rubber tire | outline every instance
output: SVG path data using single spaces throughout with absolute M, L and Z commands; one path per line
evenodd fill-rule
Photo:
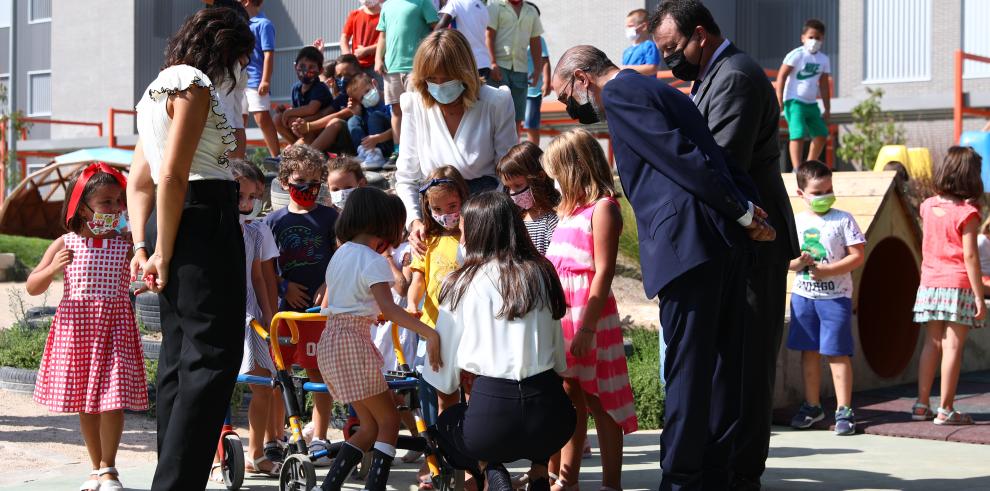
M 136 297 L 134 309 L 137 322 L 141 323 L 146 330 L 154 332 L 161 332 L 161 323 L 159 299 L 158 294 L 150 292 L 144 292 Z
M 26 369 L 10 367 L 0 367 L 0 389 L 24 393 L 33 393 L 37 375 L 37 370 Z
M 283 463 L 279 475 L 279 491 L 309 491 L 317 485 L 316 468 L 307 456 L 299 454 L 294 454 L 287 457 Z
M 46 318 L 52 317 L 56 314 L 57 307 L 46 306 L 30 307 L 25 312 L 25 319 Z
M 144 353 L 144 358 L 150 360 L 158 360 L 159 358 L 161 347 L 161 341 L 142 339 L 142 349 Z
M 245 475 L 245 460 L 243 446 L 239 437 L 235 434 L 229 434 L 224 436 L 223 440 L 224 450 L 224 460 L 221 465 L 224 482 L 228 490 L 235 491 L 239 490 L 243 483 Z

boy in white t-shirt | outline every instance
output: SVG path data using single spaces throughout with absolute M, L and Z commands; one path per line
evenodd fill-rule
M 791 298 L 791 318 L 787 342 L 788 349 L 802 351 L 802 366 L 804 377 L 805 401 L 790 423 L 795 429 L 804 429 L 825 418 L 820 398 L 820 356 L 828 357 L 836 394 L 838 408 L 835 414 L 835 433 L 839 435 L 855 434 L 855 419 L 851 408 L 853 339 L 851 330 L 853 282 L 851 272 L 862 265 L 865 259 L 865 239 L 852 215 L 847 212 L 832 208 L 834 201 L 831 170 L 820 161 L 810 160 L 795 170 L 800 195 L 811 209 L 795 216 L 795 222 L 802 253 L 790 263 L 790 270 L 797 272 Z
M 827 121 L 830 117 L 830 62 L 828 56 L 820 51 L 824 40 L 825 25 L 817 19 L 810 19 L 805 22 L 801 36 L 802 46 L 794 49 L 786 55 L 778 73 L 776 88 L 778 101 L 788 123 L 790 140 L 789 151 L 792 165 L 796 170 L 803 161 L 803 140 L 811 139 L 807 160 L 819 159 L 828 135 Z M 825 111 L 823 117 L 817 102 L 817 98 L 820 93 Z

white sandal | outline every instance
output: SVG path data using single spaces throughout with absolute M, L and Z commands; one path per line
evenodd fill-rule
M 99 473 L 99 469 L 93 469 L 90 474 L 90 479 L 86 481 L 80 486 L 79 491 L 98 491 L 100 488 Z
M 278 477 L 281 469 L 281 463 L 272 461 L 266 456 L 262 455 L 262 456 L 252 461 L 252 468 L 247 471 L 253 474 L 264 475 L 270 477 Z M 271 470 L 269 471 L 262 470 L 259 465 L 264 462 L 269 462 L 272 466 Z
M 119 479 L 119 471 L 114 467 L 106 467 L 98 470 L 99 477 L 106 475 L 112 475 L 113 477 L 105 480 L 101 480 L 98 490 L 101 491 L 123 491 L 124 489 Z
M 225 482 L 221 467 L 222 467 L 222 464 L 218 462 L 214 462 L 211 467 L 209 481 L 215 483 L 223 485 L 225 484 Z M 218 469 L 221 469 L 221 472 L 214 472 Z

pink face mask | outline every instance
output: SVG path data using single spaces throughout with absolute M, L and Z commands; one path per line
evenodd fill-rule
M 517 206 L 523 210 L 528 210 L 533 207 L 535 203 L 535 199 L 531 188 L 527 186 L 525 189 L 514 194 L 510 192 L 509 196 Z

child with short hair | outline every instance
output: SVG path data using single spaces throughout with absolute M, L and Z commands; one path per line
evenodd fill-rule
M 279 148 L 278 134 L 270 112 L 271 108 L 270 89 L 271 79 L 274 68 L 275 32 L 274 24 L 260 11 L 264 0 L 239 0 L 250 16 L 249 26 L 255 39 L 255 47 L 251 54 L 249 63 L 246 68 L 248 79 L 245 94 L 247 105 L 247 111 L 251 113 L 256 123 L 262 132 L 265 143 L 271 157 L 276 157 L 279 153 Z
M 391 154 L 394 147 L 392 139 L 393 131 L 391 125 L 390 110 L 382 101 L 374 79 L 362 72 L 352 78 L 347 88 L 347 95 L 350 101 L 349 106 L 354 114 L 347 122 L 351 140 L 357 149 L 357 156 L 363 162 L 362 167 L 368 170 L 381 170 L 386 162 L 386 156 Z
M 803 161 L 804 139 L 811 139 L 807 160 L 814 160 L 820 158 L 828 135 L 827 121 L 830 117 L 830 64 L 829 57 L 821 51 L 825 33 L 825 26 L 820 20 L 810 19 L 805 22 L 801 37 L 802 46 L 794 49 L 785 57 L 778 73 L 776 88 L 778 102 L 788 123 L 790 139 L 789 148 L 791 164 L 796 170 Z M 818 106 L 817 98 L 820 93 L 825 111 L 823 115 Z
M 264 221 L 271 227 L 280 251 L 278 265 L 281 278 L 282 298 L 279 307 L 280 311 L 304 311 L 311 306 L 319 305 L 325 293 L 324 272 L 334 252 L 336 243 L 334 228 L 338 215 L 336 209 L 317 203 L 317 198 L 328 173 L 325 157 L 322 152 L 303 144 L 294 144 L 283 150 L 278 179 L 283 188 L 289 190 L 290 200 L 289 205 L 268 215 Z M 296 345 L 283 347 L 284 356 L 306 370 L 311 382 L 323 382 L 314 353 L 323 327 L 321 323 L 305 323 L 300 323 L 300 339 Z M 313 419 L 314 425 L 314 439 L 309 446 L 311 453 L 328 448 L 326 436 L 330 418 L 331 399 L 327 394 L 313 393 L 314 401 Z M 330 458 L 322 457 L 313 461 L 318 465 L 330 465 Z
M 320 82 L 319 78 L 323 65 L 323 54 L 313 46 L 305 46 L 298 51 L 294 66 L 298 81 L 293 85 L 291 93 L 292 108 L 288 109 L 283 106 L 277 109 L 276 127 L 278 131 L 287 141 L 302 143 L 308 131 L 309 124 L 308 120 L 318 115 L 322 110 L 333 102 L 333 96 L 326 84 Z M 292 129 L 302 123 L 307 131 L 297 132 Z
M 546 173 L 540 163 L 540 159 L 543 153 L 539 147 L 529 141 L 512 146 L 499 162 L 496 171 L 509 196 L 522 212 L 524 221 L 531 240 L 539 253 L 545 255 L 558 222 L 558 216 L 554 209 L 560 201 L 560 192 L 555 189 L 553 181 Z
M 319 81 L 331 92 L 331 103 L 323 107 L 318 114 L 302 119 L 298 119 L 293 122 L 292 129 L 293 133 L 303 139 L 316 149 L 327 152 L 333 150 L 339 153 L 353 153 L 346 137 L 346 122 L 353 114 L 349 106 L 346 88 L 349 81 L 355 75 L 360 73 L 359 63 L 356 57 L 350 54 L 344 54 L 323 66 Z
M 420 43 L 430 32 L 438 21 L 437 8 L 428 0 L 397 0 L 384 3 L 381 9 L 377 30 L 382 33 L 378 41 L 375 62 L 375 71 L 382 74 L 384 82 L 383 96 L 385 104 L 391 106 L 391 126 L 393 130 L 394 151 L 389 158 L 389 164 L 393 166 L 398 158 L 402 112 L 400 106 L 400 96 L 405 92 L 413 66 L 413 58 Z
M 70 181 L 61 219 L 67 232 L 53 242 L 26 281 L 27 294 L 34 296 L 46 292 L 57 274 L 64 273 L 64 295 L 58 306 L 46 343 L 35 385 L 33 400 L 55 413 L 79 413 L 81 431 L 93 468 L 80 490 L 122 489 L 115 463 L 124 421 L 123 410 L 144 411 L 148 408 L 146 377 L 140 334 L 136 326 L 128 292 L 130 281 L 131 240 L 121 234 L 124 219 L 126 179 L 118 170 L 102 162 L 89 165 Z
M 810 211 L 797 214 L 795 218 L 798 239 L 801 243 L 801 255 L 790 262 L 790 270 L 797 272 L 791 298 L 791 319 L 787 343 L 789 349 L 801 351 L 804 380 L 805 400 L 791 422 L 793 429 L 805 429 L 825 418 L 820 397 L 821 356 L 826 356 L 829 362 L 838 405 L 835 415 L 835 435 L 855 435 L 855 416 L 851 406 L 853 379 L 851 356 L 853 352 L 852 321 L 852 303 L 853 283 L 851 273 L 865 262 L 865 238 L 852 214 L 831 207 L 835 200 L 831 170 L 820 161 L 809 160 L 795 170 L 799 195 L 808 205 Z
M 350 194 L 356 189 L 367 185 L 367 181 L 361 166 L 355 159 L 345 156 L 337 156 L 329 161 L 328 166 L 327 184 L 330 192 L 331 202 L 333 206 L 337 209 L 338 213 L 344 208 L 346 201 Z
M 426 340 L 429 364 L 436 370 L 441 366 L 439 337 L 433 329 L 419 321 L 394 303 L 390 288 L 394 279 L 392 271 L 382 254 L 390 247 L 398 245 L 402 239 L 405 217 L 404 207 L 399 199 L 375 188 L 366 187 L 355 190 L 336 225 L 336 233 L 343 243 L 326 269 L 327 282 L 334 281 L 335 287 L 322 299 L 323 314 L 328 316 L 327 327 L 317 347 L 320 370 L 327 375 L 327 387 L 337 400 L 351 404 L 361 422 L 360 428 L 341 447 L 322 485 L 324 491 L 340 491 L 343 482 L 368 450 L 372 451 L 372 461 L 364 489 L 384 490 L 395 454 L 399 425 L 399 418 L 394 399 L 381 372 L 382 357 L 370 339 L 370 328 L 376 322 L 379 314 L 414 331 Z
M 565 489 L 577 483 L 587 431 L 587 417 L 589 410 L 595 421 L 600 446 L 603 472 L 602 486 L 616 490 L 621 489 L 623 434 L 637 431 L 638 425 L 624 352 L 620 320 L 611 285 L 614 276 L 622 219 L 610 166 L 599 142 L 587 130 L 575 129 L 556 137 L 550 144 L 543 158 L 547 174 L 560 184 L 561 198 L 558 210 L 560 217 L 546 255 L 558 272 L 568 305 L 567 314 L 560 320 L 567 347 L 567 370 L 562 375 L 568 393 L 577 411 L 577 423 L 574 434 L 561 453 L 561 470 L 557 485 Z
M 914 308 L 914 323 L 925 323 L 925 340 L 919 361 L 918 398 L 912 409 L 912 419 L 918 421 L 933 419 L 935 425 L 972 425 L 974 420 L 971 416 L 955 409 L 954 404 L 965 342 L 970 329 L 983 326 L 986 313 L 977 240 L 980 214 L 976 202 L 984 193 L 981 177 L 982 159 L 971 147 L 952 146 L 933 172 L 933 183 L 938 195 L 926 199 L 921 206 L 923 233 L 921 280 Z M 940 405 L 936 414 L 930 409 L 930 394 L 941 356 Z
M 644 75 L 656 76 L 658 67 L 660 63 L 660 53 L 652 39 L 651 33 L 649 32 L 647 19 L 648 15 L 647 11 L 643 9 L 637 9 L 627 13 L 625 28 L 625 36 L 632 45 L 626 48 L 623 52 L 621 68 L 634 70 Z

